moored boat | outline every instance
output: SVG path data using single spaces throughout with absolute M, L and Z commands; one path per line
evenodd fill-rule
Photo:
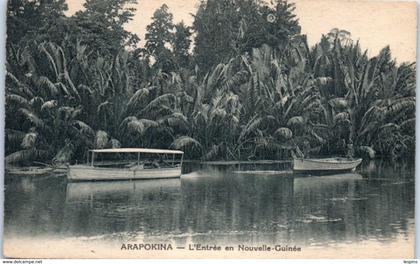
M 6 166 L 5 171 L 7 174 L 14 175 L 33 176 L 45 175 L 54 171 L 55 169 L 56 168 L 50 167 L 38 167 L 34 166 L 26 167 L 18 167 Z
M 183 152 L 178 150 L 151 149 L 139 148 L 119 148 L 117 149 L 102 149 L 90 150 L 91 156 L 90 164 L 69 166 L 67 176 L 69 180 L 76 181 L 103 180 L 118 180 L 141 179 L 151 179 L 174 178 L 180 177 L 181 173 L 183 157 Z M 99 153 L 106 154 L 124 155 L 122 154 L 137 155 L 137 161 L 105 162 L 95 162 L 95 155 L 101 154 Z M 144 154 L 151 155 L 157 155 L 159 160 L 151 159 L 142 160 Z M 179 160 L 174 158 L 177 156 L 181 156 Z
M 314 159 L 298 158 L 294 158 L 293 163 L 293 172 L 304 173 L 316 174 L 323 173 L 338 173 L 345 172 L 354 171 L 358 165 L 362 162 L 362 159 L 333 158 Z

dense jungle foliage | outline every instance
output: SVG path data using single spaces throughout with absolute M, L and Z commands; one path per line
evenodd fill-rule
M 209 0 L 200 2 L 191 27 L 181 23 L 175 24 L 168 6 L 164 5 L 155 11 L 144 40 L 126 30 L 125 26 L 141 8 L 134 0 L 86 0 L 83 9 L 71 16 L 65 16 L 67 6 L 65 0 L 9 0 L 7 14 L 6 135 L 6 163 L 28 164 L 35 161 L 64 163 L 85 160 L 88 149 L 122 147 L 170 148 L 186 150 L 187 158 L 207 160 L 289 159 L 294 151 L 309 156 L 345 156 L 351 144 L 357 157 L 415 157 L 415 63 L 398 63 L 392 58 L 389 47 L 383 48 L 377 56 L 369 57 L 351 37 L 350 33 L 341 29 L 333 29 L 322 36 L 316 45 L 310 48 L 302 32 L 292 4 L 281 0 L 268 4 L 259 0 Z

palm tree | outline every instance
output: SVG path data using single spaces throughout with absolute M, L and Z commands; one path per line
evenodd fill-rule
M 369 58 L 366 51 L 362 52 L 358 42 L 353 43 L 349 31 L 334 29 L 321 38 L 321 42 L 310 48 L 304 35 L 293 36 L 278 48 L 263 45 L 242 54 L 238 48 L 234 58 L 224 58 L 222 63 L 213 66 L 207 73 L 191 64 L 171 72 L 149 64 L 142 49 L 126 50 L 123 46 L 97 51 L 91 45 L 66 34 L 61 42 L 31 40 L 8 45 L 6 83 L 6 162 L 20 162 L 35 160 L 52 160 L 63 163 L 84 156 L 89 148 L 128 147 L 151 147 L 185 149 L 190 158 L 221 159 L 289 158 L 292 150 L 302 150 L 307 155 L 344 154 L 347 145 L 354 144 L 359 154 L 401 156 L 414 154 L 415 96 L 415 64 L 398 64 L 392 60 L 389 48 L 385 48 L 375 57 Z
M 410 155 L 414 153 L 415 137 L 414 133 L 415 129 L 415 64 L 403 64 L 398 67 L 395 67 L 387 73 L 382 73 L 378 81 L 376 93 L 376 100 L 370 104 L 369 108 L 363 116 L 360 126 L 357 132 L 360 145 L 371 145 L 373 149 L 384 155 L 389 155 L 393 157 L 399 157 L 403 155 Z
M 14 131 L 22 131 L 31 133 L 27 138 L 33 140 L 25 142 L 34 142 L 46 147 L 49 151 L 42 149 L 51 156 L 59 152 L 61 161 L 65 155 L 68 161 L 73 153 L 78 152 L 82 156 L 86 149 L 94 146 L 95 138 L 95 130 L 105 130 L 110 132 L 108 145 L 118 145 L 117 141 L 112 135 L 116 135 L 115 120 L 121 119 L 123 114 L 121 110 L 130 93 L 127 74 L 125 70 L 127 66 L 127 53 L 119 53 L 112 61 L 107 61 L 103 58 L 97 57 L 92 67 L 85 46 L 78 44 L 73 52 L 66 46 L 62 47 L 56 44 L 46 42 L 37 45 L 35 50 L 26 49 L 15 49 L 14 56 L 9 56 L 7 78 L 7 88 L 6 92 L 8 101 L 7 116 L 12 116 L 17 110 L 19 117 L 24 120 L 23 126 L 10 128 Z M 19 72 L 9 65 L 21 65 Z M 32 149 L 34 145 L 23 144 L 26 149 Z M 67 148 L 67 154 L 63 155 L 61 147 Z M 7 122 L 16 126 L 19 122 Z M 96 133 L 97 137 L 104 133 Z M 71 57 L 72 52 L 76 55 Z M 64 139 L 69 139 L 66 143 Z
M 366 50 L 363 54 L 358 43 L 344 46 L 336 40 L 331 54 L 333 62 L 334 75 L 319 79 L 318 85 L 322 96 L 322 105 L 324 112 L 324 122 L 330 134 L 331 142 L 339 142 L 338 137 L 345 140 L 339 147 L 344 147 L 349 142 L 353 142 L 359 151 L 364 152 L 373 158 L 375 150 L 384 155 L 396 156 L 396 147 L 400 153 L 406 152 L 408 142 L 413 142 L 413 137 L 399 133 L 399 124 L 404 124 L 403 131 L 409 123 L 414 121 L 414 107 L 415 103 L 413 83 L 413 74 L 412 65 L 403 64 L 397 68 L 395 62 L 391 60 L 389 46 L 383 49 L 378 56 L 368 59 Z M 386 150 L 383 146 L 390 146 Z M 338 85 L 346 88 L 337 88 Z
M 238 141 L 238 148 L 253 145 L 252 155 L 256 155 L 256 151 L 260 149 L 269 156 L 281 152 L 280 158 L 290 157 L 290 150 L 299 146 L 315 152 L 314 146 L 324 142 L 313 125 L 316 121 L 316 113 L 320 111 L 319 106 L 319 93 L 315 86 L 313 77 L 305 71 L 305 61 L 293 56 L 300 56 L 300 52 L 292 52 L 297 46 L 291 45 L 288 52 L 280 54 L 267 46 L 254 50 L 251 59 L 252 78 L 242 90 L 241 98 L 249 98 L 244 105 L 244 109 L 249 109 L 248 116 L 244 119 L 249 121 L 243 126 Z

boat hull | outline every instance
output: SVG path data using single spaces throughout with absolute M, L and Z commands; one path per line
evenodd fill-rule
M 294 159 L 293 164 L 293 171 L 299 173 L 321 174 L 332 173 L 332 174 L 339 173 L 354 171 L 358 165 L 362 162 L 362 159 L 357 159 L 353 160 L 347 159 L 330 158 L 326 159 Z
M 33 176 L 44 175 L 50 173 L 54 171 L 54 168 L 49 167 L 45 168 L 33 167 L 25 167 L 21 168 L 19 167 L 7 167 L 6 165 L 5 171 L 7 174 L 14 175 Z
M 89 181 L 100 180 L 100 181 L 107 180 L 120 180 L 143 179 L 152 179 L 175 178 L 179 178 L 181 175 L 181 167 L 171 168 L 147 169 L 137 169 L 115 168 L 101 168 L 83 165 L 77 165 L 73 166 L 70 166 L 68 170 L 67 177 L 70 181 Z

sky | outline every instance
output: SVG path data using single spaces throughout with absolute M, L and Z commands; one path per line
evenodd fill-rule
M 318 42 L 323 34 L 327 33 L 334 28 L 344 29 L 350 32 L 353 40 L 359 40 L 363 49 L 368 49 L 369 56 L 375 56 L 385 45 L 390 45 L 392 53 L 398 62 L 415 61 L 416 57 L 416 45 L 417 17 L 416 2 L 361 0 L 294 0 L 296 7 L 295 13 L 299 19 L 303 34 L 307 35 L 308 41 L 311 46 Z M 192 24 L 193 18 L 191 14 L 195 12 L 198 5 L 198 0 L 138 0 L 137 9 L 134 19 L 127 24 L 126 29 L 137 34 L 141 39 L 140 46 L 144 45 L 144 38 L 146 27 L 150 22 L 154 11 L 162 5 L 167 4 L 170 12 L 174 15 L 174 23 L 182 21 L 188 25 Z M 67 0 L 69 9 L 67 14 L 71 15 L 82 8 L 84 0 Z

